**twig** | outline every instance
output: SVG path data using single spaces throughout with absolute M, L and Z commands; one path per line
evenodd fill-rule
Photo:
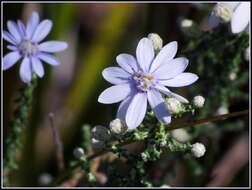
M 167 129 L 168 131 L 180 128 L 192 127 L 197 125 L 204 124 L 210 122 L 224 120 L 229 118 L 236 117 L 244 115 L 247 115 L 249 112 L 249 110 L 242 110 L 244 111 L 234 112 L 229 114 L 225 114 L 216 116 L 211 116 L 204 119 L 197 120 L 189 122 L 184 122 L 180 124 L 176 124 L 168 126 Z M 56 184 L 63 180 L 63 179 L 70 174 L 72 170 L 79 167 L 79 165 L 75 165 L 75 166 L 71 168 L 64 174 L 57 179 L 54 184 Z M 88 160 L 96 159 L 95 158 L 104 154 L 112 151 L 113 150 L 109 149 L 94 154 L 87 157 Z M 133 140 L 135 141 L 130 140 L 125 142 L 117 144 L 118 145 L 121 147 L 127 145 L 137 142 L 144 141 L 142 140 Z
M 64 165 L 64 161 L 63 146 L 62 142 L 60 138 L 59 133 L 57 129 L 54 124 L 54 115 L 53 113 L 49 113 L 49 118 L 52 130 L 54 143 L 56 148 L 56 152 L 57 164 L 59 172 L 63 171 L 65 167 Z

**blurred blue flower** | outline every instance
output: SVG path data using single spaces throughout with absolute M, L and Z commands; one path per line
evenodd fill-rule
M 32 76 L 33 72 L 40 77 L 44 77 L 44 70 L 41 60 L 51 65 L 55 66 L 61 64 L 57 58 L 50 54 L 51 53 L 57 52 L 65 50 L 68 46 L 66 42 L 58 41 L 50 41 L 39 43 L 50 33 L 52 26 L 52 21 L 48 20 L 44 20 L 39 23 L 39 16 L 37 12 L 33 12 L 27 23 L 26 27 L 19 19 L 16 23 L 12 21 L 7 21 L 7 27 L 9 32 L 3 30 L 3 38 L 10 43 L 7 47 L 11 52 L 4 56 L 3 61 L 3 70 L 6 70 L 10 68 L 22 58 L 22 60 L 19 72 L 22 81 L 26 83 L 30 83 Z
M 173 97 L 184 103 L 189 103 L 186 99 L 179 95 L 172 92 L 164 86 L 173 87 L 180 87 L 189 85 L 195 82 L 198 78 L 198 76 L 194 74 L 184 72 L 188 64 L 188 60 L 182 57 L 174 59 L 177 49 L 177 42 L 175 41 L 170 43 L 163 47 L 156 57 L 154 52 L 153 43 L 147 38 L 142 38 L 139 43 L 136 50 L 136 55 L 137 61 L 132 55 L 126 54 L 119 54 L 116 59 L 118 64 L 121 67 L 110 67 L 103 70 L 102 75 L 107 81 L 114 85 L 102 92 L 98 99 L 99 103 L 110 104 L 122 101 L 117 112 L 117 117 L 126 122 L 127 126 L 130 128 L 135 128 L 140 125 L 144 118 L 147 108 L 147 101 L 148 101 L 156 116 L 161 123 L 165 123 L 167 124 L 171 122 L 171 115 L 168 110 L 164 99 L 161 94 L 162 93 L 168 96 Z

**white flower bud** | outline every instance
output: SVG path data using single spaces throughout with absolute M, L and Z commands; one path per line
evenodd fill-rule
M 110 129 L 113 134 L 118 135 L 125 133 L 127 130 L 127 128 L 126 123 L 125 123 L 121 120 L 117 118 L 117 119 L 112 120 L 109 125 Z
M 149 39 L 152 41 L 153 45 L 155 51 L 159 51 L 161 50 L 163 46 L 163 42 L 161 38 L 158 34 L 154 33 L 150 33 L 148 36 L 148 40 Z
M 220 107 L 219 107 L 217 111 L 217 115 L 228 114 L 229 112 L 229 111 L 226 107 L 222 106 Z
M 52 182 L 53 178 L 51 174 L 47 173 L 44 173 L 40 175 L 38 181 L 38 183 L 42 186 L 46 186 L 50 184 Z
M 192 138 L 191 137 L 188 132 L 184 129 L 176 129 L 171 131 L 171 136 L 176 140 L 183 143 L 188 141 Z
M 193 21 L 189 19 L 183 19 L 180 24 L 181 27 L 184 28 L 188 28 L 192 26 L 193 25 Z
M 199 143 L 198 142 L 194 144 L 193 143 L 191 151 L 194 156 L 198 158 L 203 156 L 205 154 L 206 150 L 205 146 L 203 145 L 205 144 Z
M 147 154 L 143 152 L 142 151 L 141 156 L 144 162 L 147 162 L 148 161 L 147 157 L 149 156 L 145 155 Z
M 174 114 L 179 113 L 182 109 L 182 104 L 175 98 L 168 98 L 166 101 L 167 108 L 170 112 L 170 113 Z
M 237 78 L 237 74 L 235 72 L 231 72 L 229 75 L 229 79 L 232 81 L 233 81 Z
M 221 21 L 227 23 L 225 22 L 229 22 L 231 20 L 233 12 L 232 8 L 226 3 L 217 3 L 214 8 L 212 14 L 219 18 L 220 18 Z
M 105 127 L 100 125 L 95 126 L 92 130 L 92 137 L 98 140 L 103 141 L 107 141 L 109 140 L 111 136 L 110 135 L 110 130 L 109 132 L 108 128 Z
M 83 148 L 79 147 L 78 147 L 74 149 L 73 154 L 75 158 L 79 159 L 85 155 Z
M 92 138 L 91 142 L 92 140 L 92 147 L 95 149 L 99 150 L 104 148 L 105 146 L 105 145 L 104 141 L 101 141 L 94 138 Z
M 193 99 L 193 105 L 196 107 L 201 108 L 204 106 L 205 98 L 203 96 L 197 95 L 199 96 L 195 96 Z
M 246 61 L 249 61 L 250 57 L 250 47 L 247 47 L 244 53 L 244 57 Z

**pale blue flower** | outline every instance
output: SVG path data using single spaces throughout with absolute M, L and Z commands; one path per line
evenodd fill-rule
M 9 32 L 3 30 L 3 38 L 11 44 L 6 47 L 12 51 L 3 57 L 3 70 L 7 70 L 20 60 L 22 60 L 19 72 L 22 81 L 26 83 L 30 83 L 32 76 L 33 72 L 40 77 L 44 77 L 44 68 L 41 60 L 51 65 L 55 66 L 60 64 L 59 60 L 50 53 L 52 53 L 61 51 L 65 50 L 68 46 L 66 42 L 58 41 L 49 41 L 41 43 L 42 40 L 48 35 L 51 30 L 53 24 L 51 20 L 47 20 L 39 21 L 39 16 L 37 12 L 33 12 L 31 16 L 28 21 L 26 27 L 19 19 L 16 23 L 12 21 L 7 21 L 7 27 Z
M 139 43 L 136 50 L 136 60 L 132 55 L 126 54 L 119 54 L 116 59 L 118 64 L 121 67 L 110 67 L 103 70 L 102 74 L 105 79 L 114 85 L 102 92 L 98 99 L 99 103 L 110 104 L 122 101 L 117 112 L 117 117 L 126 122 L 127 126 L 130 128 L 135 128 L 140 125 L 144 118 L 147 108 L 147 101 L 148 101 L 156 116 L 161 123 L 165 123 L 167 124 L 171 122 L 171 115 L 168 110 L 164 99 L 160 93 L 173 97 L 184 103 L 189 103 L 186 99 L 179 95 L 172 92 L 164 86 L 173 87 L 180 87 L 189 85 L 195 82 L 199 78 L 195 74 L 184 72 L 188 64 L 188 60 L 184 57 L 174 58 L 177 51 L 177 42 L 172 42 L 163 47 L 156 57 L 155 56 L 153 45 L 151 41 L 147 38 L 142 38 Z

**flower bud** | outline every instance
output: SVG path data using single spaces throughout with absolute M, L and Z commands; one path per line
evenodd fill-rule
M 159 187 L 164 188 L 170 188 L 172 187 L 166 184 L 163 185 Z
M 154 33 L 150 33 L 148 36 L 148 40 L 149 39 L 152 41 L 153 45 L 155 51 L 159 51 L 161 50 L 163 46 L 163 42 L 161 38 L 158 34 Z
M 110 135 L 110 130 L 109 132 L 108 128 L 105 127 L 100 125 L 95 126 L 92 130 L 92 137 L 100 141 L 107 141 L 109 140 L 111 136 Z
M 127 128 L 126 123 L 125 123 L 121 120 L 117 118 L 117 119 L 112 120 L 109 125 L 110 129 L 113 134 L 118 135 L 125 133 L 127 130 Z
M 42 186 L 46 186 L 52 182 L 53 178 L 51 174 L 47 173 L 44 173 L 40 175 L 38 181 L 38 183 Z
M 101 141 L 94 138 L 92 138 L 91 142 L 92 140 L 92 147 L 95 149 L 99 150 L 105 148 L 105 144 L 104 141 Z
M 188 132 L 184 129 L 176 129 L 171 131 L 171 136 L 176 140 L 183 143 L 188 141 L 192 138 L 191 137 Z
M 75 158 L 79 159 L 85 155 L 84 152 L 83 148 L 79 147 L 78 147 L 74 149 L 73 154 Z
M 167 108 L 170 112 L 170 113 L 174 114 L 179 113 L 182 109 L 182 104 L 175 98 L 168 98 L 166 102 Z
M 198 108 L 202 108 L 204 106 L 205 98 L 203 96 L 197 95 L 199 96 L 195 96 L 193 99 L 193 105 Z
M 184 28 L 188 28 L 192 26 L 193 25 L 193 21 L 189 19 L 183 19 L 180 24 L 181 27 Z
M 214 8 L 212 14 L 219 18 L 220 18 L 221 21 L 225 23 L 230 21 L 232 17 L 233 11 L 231 7 L 226 3 L 217 3 Z
M 235 72 L 231 72 L 229 75 L 229 79 L 232 81 L 233 81 L 237 78 L 237 74 Z
M 193 143 L 191 151 L 194 156 L 198 158 L 203 156 L 205 154 L 206 150 L 205 146 L 203 145 L 205 144 L 199 143 L 198 142 L 194 144 Z
M 228 114 L 229 112 L 229 110 L 224 106 L 220 106 L 222 107 L 219 107 L 217 111 L 217 115 L 219 115 Z

